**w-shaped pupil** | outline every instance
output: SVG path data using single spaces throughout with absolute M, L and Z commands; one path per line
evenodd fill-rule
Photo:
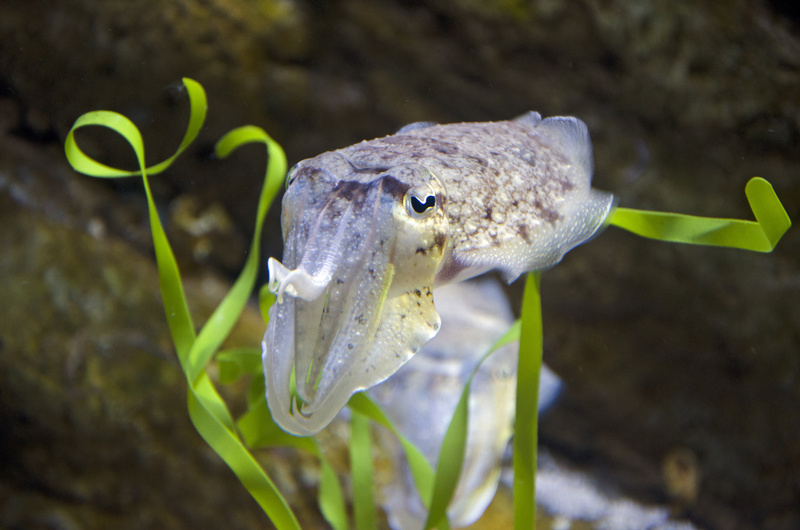
M 425 213 L 429 209 L 435 207 L 435 196 L 431 195 L 427 196 L 424 203 L 417 197 L 412 195 L 411 198 L 411 205 L 414 211 L 419 214 Z

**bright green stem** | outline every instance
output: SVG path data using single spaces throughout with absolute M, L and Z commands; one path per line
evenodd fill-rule
M 350 457 L 353 491 L 354 513 L 357 530 L 373 530 L 377 528 L 373 488 L 373 477 L 372 448 L 369 419 L 355 410 L 351 410 L 351 426 Z
M 514 530 L 530 530 L 535 528 L 536 505 L 535 500 L 535 482 L 537 462 L 539 380 L 542 362 L 543 338 L 540 291 L 541 272 L 537 271 L 528 273 L 523 298 L 519 357 L 518 361 L 513 459 L 514 471 Z
M 360 392 L 353 395 L 348 403 L 350 409 L 363 415 L 391 431 L 399 440 L 404 450 L 418 491 L 424 503 L 428 504 L 433 491 L 434 473 L 430 464 L 418 448 L 412 443 L 394 426 L 385 413 L 365 392 Z

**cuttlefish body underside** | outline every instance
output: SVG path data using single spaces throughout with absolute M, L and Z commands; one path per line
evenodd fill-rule
M 389 377 L 438 332 L 441 322 L 433 304 L 433 287 L 466 279 L 497 268 L 509 283 L 526 271 L 555 266 L 569 250 L 587 240 L 601 228 L 613 205 L 613 195 L 591 189 L 592 149 L 586 125 L 574 117 L 543 118 L 533 112 L 509 121 L 439 125 L 424 123 L 411 124 L 393 135 L 368 141 L 302 161 L 290 171 L 282 206 L 283 262 L 269 259 L 270 288 L 279 296 L 272 308 L 262 348 L 269 408 L 275 421 L 286 431 L 300 435 L 314 434 L 328 425 L 355 392 L 372 387 Z

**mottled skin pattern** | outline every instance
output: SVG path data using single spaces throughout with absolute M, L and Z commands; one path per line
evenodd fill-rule
M 501 269 L 510 281 L 525 271 L 550 266 L 559 260 L 567 249 L 537 244 L 537 232 L 545 231 L 575 210 L 569 205 L 578 205 L 594 209 L 591 216 L 602 221 L 610 205 L 610 195 L 592 204 L 587 203 L 591 173 L 591 146 L 585 129 L 573 132 L 586 135 L 584 144 L 563 145 L 561 134 L 553 134 L 553 129 L 531 126 L 539 121 L 538 115 L 528 114 L 515 121 L 452 124 L 419 128 L 354 145 L 338 151 L 358 167 L 390 167 L 406 163 L 419 163 L 443 180 L 448 198 L 447 213 L 450 230 L 448 254 L 438 281 L 447 282 L 468 266 L 476 270 L 459 275 L 459 279 L 493 268 Z M 588 223 L 584 231 L 595 232 L 598 223 Z M 574 148 L 587 149 L 588 153 L 577 153 Z
M 264 341 L 264 363 L 269 404 L 276 422 L 289 432 L 308 435 L 325 427 L 355 391 L 369 388 L 392 374 L 438 332 L 440 320 L 435 310 L 433 288 L 498 268 L 510 282 L 524 272 L 556 265 L 567 251 L 591 237 L 601 226 L 612 206 L 612 196 L 591 189 L 592 162 L 591 145 L 585 124 L 576 118 L 542 118 L 533 112 L 511 121 L 441 125 L 413 124 L 393 135 L 365 142 L 305 160 L 289 171 L 281 221 L 285 245 L 283 263 L 269 259 L 270 287 L 278 296 Z M 294 369 L 299 404 L 290 394 L 288 379 Z

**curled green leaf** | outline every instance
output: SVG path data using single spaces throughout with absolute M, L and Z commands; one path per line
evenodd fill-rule
M 199 83 L 189 79 L 183 79 L 190 102 L 190 118 L 185 135 L 177 151 L 166 160 L 150 168 L 146 168 L 144 148 L 140 132 L 132 122 L 120 114 L 106 111 L 90 112 L 78 118 L 68 134 L 65 144 L 65 153 L 70 164 L 78 171 L 94 177 L 112 178 L 141 175 L 145 189 L 163 303 L 176 352 L 189 385 L 187 398 L 190 417 L 197 431 L 229 466 L 279 529 L 299 529 L 299 523 L 284 498 L 240 439 L 229 411 L 204 369 L 207 362 L 218 348 L 239 316 L 253 288 L 256 272 L 258 252 L 258 236 L 251 247 L 251 255 L 239 279 L 201 331 L 200 336 L 196 337 L 175 258 L 159 218 L 146 174 L 164 171 L 196 137 L 204 122 L 206 111 L 206 95 Z M 126 139 L 133 149 L 140 167 L 138 171 L 125 171 L 102 164 L 90 158 L 78 146 L 73 134 L 77 129 L 89 125 L 103 126 L 115 131 Z M 265 191 L 272 188 L 266 184 L 260 198 L 257 233 L 274 194 Z M 266 173 L 272 175 L 281 170 L 280 156 L 276 155 Z
M 235 149 L 248 143 L 263 143 L 267 149 L 269 158 L 266 174 L 259 199 L 254 236 L 246 263 L 239 277 L 204 326 L 194 344 L 187 361 L 186 372 L 190 381 L 197 377 L 211 359 L 231 330 L 253 291 L 259 267 L 261 232 L 266 214 L 280 187 L 286 170 L 286 158 L 282 149 L 263 129 L 253 126 L 246 126 L 235 129 L 224 136 L 216 145 L 216 155 L 224 159 Z
M 729 247 L 761 252 L 771 252 L 791 225 L 789 217 L 770 183 L 759 177 L 754 177 L 748 182 L 745 191 L 756 221 L 701 217 L 674 213 L 618 208 L 612 213 L 609 223 L 641 236 L 663 241 L 713 246 Z
M 116 178 L 143 175 L 145 172 L 152 175 L 164 172 L 173 162 L 197 137 L 205 120 L 207 109 L 207 98 L 204 90 L 199 83 L 189 78 L 183 78 L 182 82 L 190 101 L 190 116 L 185 134 L 176 152 L 164 161 L 146 168 L 144 162 L 144 148 L 139 130 L 129 119 L 122 115 L 111 111 L 95 111 L 87 113 L 78 118 L 69 132 L 65 141 L 65 151 L 67 159 L 75 170 L 92 177 L 109 178 Z M 132 145 L 141 170 L 127 171 L 111 167 L 98 162 L 85 154 L 78 146 L 74 138 L 74 131 L 86 125 L 97 125 L 109 128 L 123 136 Z
M 217 363 L 219 368 L 219 379 L 222 384 L 230 384 L 245 375 L 256 375 L 260 374 L 262 369 L 261 358 L 261 350 L 254 348 L 237 348 L 229 350 L 221 351 L 216 356 Z

